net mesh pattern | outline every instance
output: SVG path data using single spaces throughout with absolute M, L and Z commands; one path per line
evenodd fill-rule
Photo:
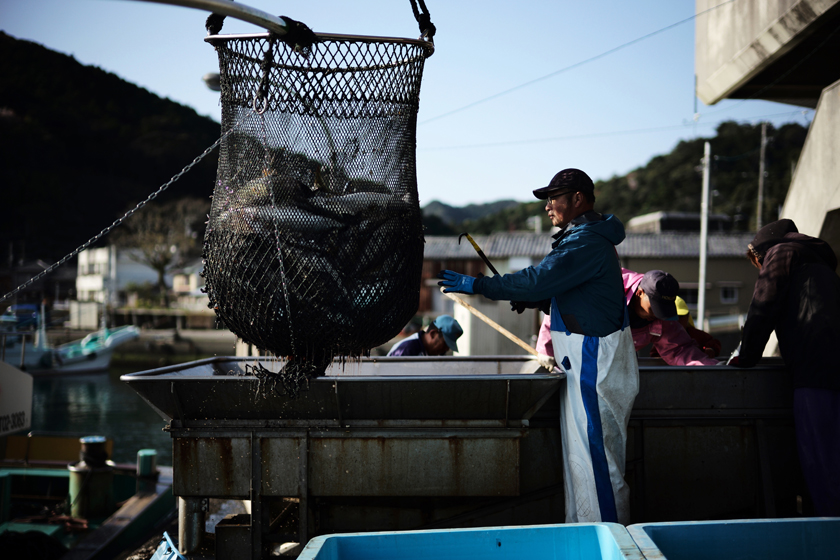
M 321 374 L 335 356 L 356 357 L 393 338 L 417 311 L 423 252 L 422 217 L 417 194 L 415 155 L 416 119 L 423 66 L 429 52 L 418 42 L 321 39 L 306 57 L 268 35 L 214 40 L 220 63 L 223 132 L 235 128 L 221 145 L 217 177 L 204 247 L 206 289 L 211 307 L 230 330 L 246 342 L 289 361 L 280 373 L 298 383 L 308 376 Z M 254 110 L 259 117 L 244 118 Z

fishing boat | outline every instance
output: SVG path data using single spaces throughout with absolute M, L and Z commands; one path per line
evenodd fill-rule
M 7 308 L 5 312 L 0 317 L 0 327 L 4 330 L 22 330 L 27 328 L 34 329 L 38 325 L 39 311 L 38 306 L 34 304 L 13 304 Z
M 156 449 L 138 449 L 136 463 L 116 463 L 111 460 L 115 441 L 104 436 L 63 433 L 26 433 L 32 427 L 33 376 L 0 362 L 0 551 L 3 558 L 62 558 L 66 560 L 88 560 L 114 558 L 159 532 L 157 526 L 174 518 L 176 503 L 172 491 L 172 467 L 158 466 Z
M 112 354 L 120 345 L 139 337 L 140 331 L 138 327 L 129 325 L 110 329 L 103 323 L 100 329 L 78 340 L 55 346 L 50 345 L 47 338 L 45 322 L 41 319 L 45 314 L 40 313 L 37 332 L 12 331 L 0 333 L 0 360 L 33 374 L 56 373 L 76 373 L 108 370 L 110 365 Z

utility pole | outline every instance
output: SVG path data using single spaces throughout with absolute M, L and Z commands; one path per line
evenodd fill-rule
M 762 216 L 763 212 L 764 198 L 765 161 L 765 157 L 767 141 L 766 131 L 767 127 L 767 123 L 763 121 L 761 131 L 760 160 L 759 175 L 756 220 L 756 231 L 762 228 L 763 224 Z
M 699 274 L 698 285 L 698 304 L 697 311 L 700 330 L 706 330 L 705 321 L 706 270 L 707 264 L 708 228 L 709 202 L 710 166 L 711 156 L 710 143 L 706 141 L 704 147 L 702 186 L 701 211 L 700 252 Z

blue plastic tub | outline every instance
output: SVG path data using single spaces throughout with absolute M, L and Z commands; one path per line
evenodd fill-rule
M 312 538 L 302 552 L 298 560 L 516 560 L 598 560 L 642 560 L 642 555 L 623 526 L 611 523 L 593 523 L 589 524 L 573 524 L 418 531 L 340 534 Z
M 709 560 L 713 559 L 742 560 L 783 560 L 798 559 L 821 560 L 837 560 L 840 556 L 838 541 L 840 534 L 840 518 L 797 518 L 785 519 L 652 523 L 631 525 L 627 529 L 647 560 Z

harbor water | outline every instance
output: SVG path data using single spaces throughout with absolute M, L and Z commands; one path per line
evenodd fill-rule
M 172 465 L 172 445 L 170 435 L 162 430 L 167 423 L 131 389 L 119 379 L 121 375 L 143 370 L 124 366 L 118 367 L 112 366 L 111 370 L 103 373 L 45 376 L 36 376 L 33 381 L 32 431 L 36 433 L 47 433 L 59 435 L 100 435 L 115 440 L 112 460 L 118 463 L 135 463 L 137 450 L 154 448 L 157 452 L 157 464 Z

